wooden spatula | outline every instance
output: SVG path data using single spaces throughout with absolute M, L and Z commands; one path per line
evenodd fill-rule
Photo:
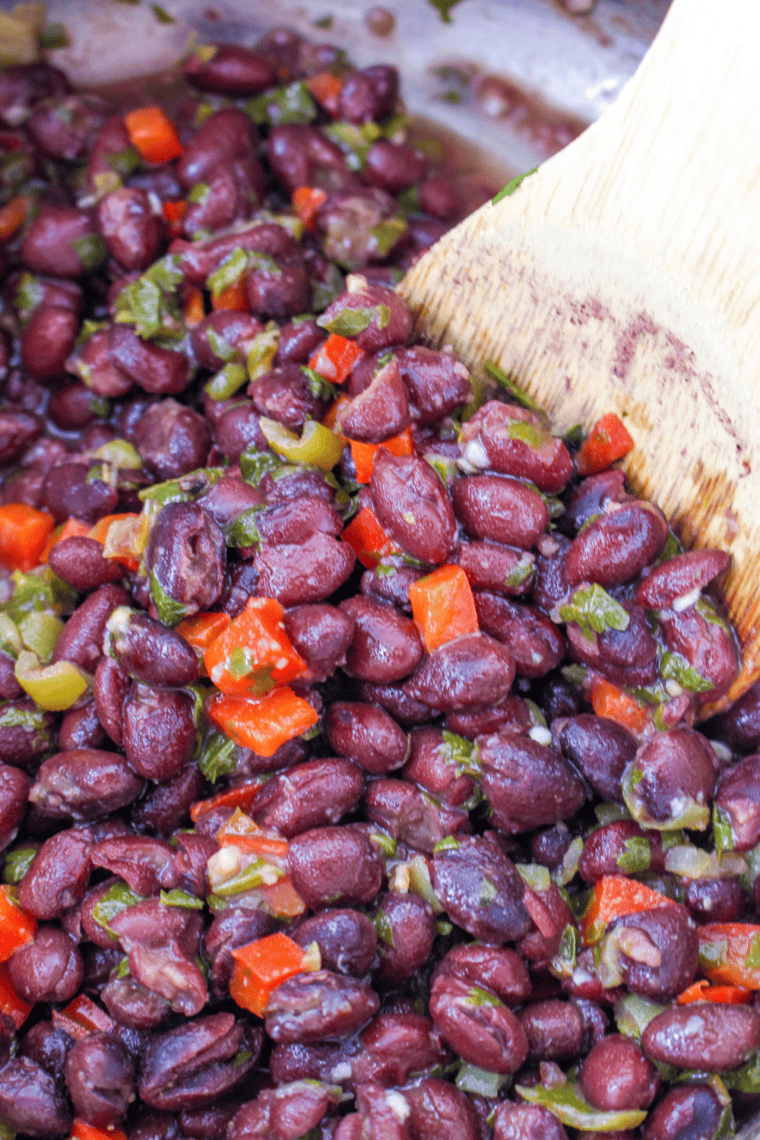
M 637 445 L 624 465 L 634 490 L 661 505 L 685 545 L 729 549 L 734 563 L 723 584 L 723 595 L 743 648 L 745 667 L 721 708 L 760 676 L 760 54 L 760 8 L 754 0 L 674 0 L 659 34 L 633 79 L 599 121 L 496 204 L 487 204 L 442 238 L 409 272 L 399 288 L 418 314 L 418 331 L 431 344 L 449 343 L 476 374 L 488 360 L 497 363 L 548 411 L 558 429 L 590 425 L 609 410 L 621 415 Z

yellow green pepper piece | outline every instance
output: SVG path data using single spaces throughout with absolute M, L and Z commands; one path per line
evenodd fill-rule
M 65 661 L 42 667 L 36 655 L 28 651 L 21 651 L 15 669 L 15 676 L 22 688 L 40 707 L 49 711 L 60 711 L 70 708 L 87 690 L 93 680 L 80 668 L 71 662 Z
M 276 421 L 263 417 L 260 421 L 260 428 L 272 450 L 292 463 L 302 463 L 319 467 L 325 471 L 330 471 L 340 460 L 344 447 L 342 438 L 315 420 L 308 420 L 304 426 L 300 438 Z

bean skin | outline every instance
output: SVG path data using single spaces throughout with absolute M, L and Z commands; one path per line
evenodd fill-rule
M 108 584 L 99 588 L 80 604 L 68 620 L 57 642 L 51 658 L 53 663 L 64 660 L 70 661 L 93 674 L 102 654 L 103 638 L 108 618 L 117 606 L 128 604 L 129 598 L 122 588 L 114 584 Z
M 662 843 L 659 834 L 654 830 L 645 831 L 631 820 L 618 820 L 595 829 L 585 840 L 578 865 L 579 873 L 586 883 L 593 884 L 604 876 L 626 874 L 626 856 L 629 864 L 633 853 L 649 850 L 649 863 L 647 869 L 655 871 L 664 871 Z
M 254 567 L 259 576 L 259 596 L 275 597 L 285 607 L 325 601 L 348 579 L 355 564 L 355 554 L 348 545 L 320 532 L 315 532 L 304 542 L 297 545 L 290 544 L 264 548 L 255 556 Z
M 429 959 L 436 933 L 435 917 L 429 903 L 412 893 L 390 892 L 381 897 L 374 921 L 379 933 L 378 950 L 380 954 L 380 963 L 374 974 L 375 981 L 395 986 L 399 981 L 413 977 L 423 968 Z
M 91 871 L 91 862 L 89 856 L 90 838 L 86 831 L 64 830 L 56 833 L 43 843 L 18 888 L 18 901 L 23 910 L 42 921 L 48 921 L 60 917 L 64 911 L 78 904 L 84 896 Z
M 567 579 L 571 586 L 584 582 L 594 582 L 606 587 L 620 584 L 632 580 L 659 554 L 665 543 L 668 533 L 667 523 L 661 511 L 652 504 L 634 501 L 616 507 L 589 524 L 572 542 L 566 564 Z
M 655 609 L 670 607 L 679 598 L 704 588 L 710 581 L 724 572 L 730 563 L 730 557 L 726 552 L 713 550 L 683 552 L 666 561 L 648 573 L 637 587 L 635 599 L 638 604 Z
M 173 479 L 205 466 L 211 442 L 211 429 L 207 421 L 197 412 L 180 404 L 171 397 L 160 401 L 148 407 L 133 431 L 133 441 L 149 473 L 159 482 Z
M 56 927 L 40 925 L 37 929 L 33 941 L 15 952 L 8 962 L 8 972 L 16 993 L 25 1000 L 33 1004 L 37 1002 L 65 1002 L 72 998 L 81 986 L 84 974 L 82 959 L 75 942 L 62 930 Z
M 521 1009 L 517 1016 L 527 1038 L 529 1055 L 538 1060 L 557 1060 L 573 1058 L 581 1051 L 583 1040 L 583 1022 L 579 1010 L 570 1002 L 552 999 L 531 1003 Z
M 555 1116 L 548 1109 L 538 1105 L 516 1104 L 509 1101 L 504 1101 L 497 1105 L 494 1121 L 494 1140 L 567 1140 L 567 1133 Z
M 339 604 L 339 609 L 353 621 L 354 629 L 353 637 L 346 656 L 345 671 L 360 680 L 382 685 L 407 677 L 422 659 L 424 651 L 419 631 L 413 621 L 400 613 L 394 607 L 363 597 L 355 596 Z
M 25 1136 L 38 1137 L 42 1140 L 67 1135 L 71 1124 L 71 1116 L 63 1095 L 57 1087 L 53 1077 L 28 1057 L 12 1058 L 0 1072 L 0 1115 L 6 1127 L 13 1132 L 22 1132 Z
M 635 931 L 636 943 L 621 953 L 621 975 L 629 990 L 658 1001 L 672 1000 L 695 979 L 698 961 L 698 941 L 696 927 L 686 907 L 673 903 L 634 915 L 627 916 L 615 922 L 615 927 L 626 927 Z M 637 944 L 642 934 L 645 957 L 659 959 L 659 965 L 633 956 L 639 952 Z
M 508 834 L 516 834 L 572 817 L 585 800 L 585 791 L 581 782 L 564 760 L 549 747 L 528 738 L 497 733 L 478 738 L 483 790 L 498 819 L 498 828 Z
M 149 788 L 144 798 L 133 803 L 131 818 L 136 827 L 148 829 L 165 838 L 169 836 L 186 821 L 193 803 L 202 797 L 203 779 L 198 768 L 191 765 L 173 778 Z
M 522 957 L 514 949 L 486 945 L 479 943 L 470 943 L 456 946 L 449 950 L 436 968 L 434 977 L 443 974 L 451 975 L 474 986 L 483 986 L 494 993 L 506 1006 L 518 1005 L 530 998 L 532 989 L 531 979 Z
M 56 575 L 79 592 L 89 591 L 118 580 L 123 576 L 123 569 L 118 563 L 103 556 L 103 545 L 99 542 L 84 536 L 78 537 L 74 536 L 64 539 L 53 547 L 49 554 L 48 563 Z
M 563 754 L 582 774 L 594 790 L 606 800 L 622 803 L 622 779 L 625 768 L 635 757 L 637 745 L 635 738 L 622 726 L 606 718 L 590 714 L 582 714 L 567 719 L 560 732 L 560 743 Z
M 389 1087 L 405 1084 L 412 1072 L 418 1074 L 446 1062 L 451 1055 L 440 1041 L 432 1021 L 428 1017 L 414 1013 L 394 1013 L 380 1012 L 360 1035 L 361 1051 L 352 1058 L 353 1081 L 356 1087 L 370 1082 Z
M 277 75 L 272 65 L 258 53 L 241 45 L 227 43 L 215 45 L 214 53 L 209 60 L 203 60 L 191 53 L 184 65 L 184 75 L 190 84 L 201 91 L 209 91 L 234 97 L 254 95 L 277 83 Z
M 73 349 L 79 328 L 79 321 L 76 313 L 64 307 L 49 305 L 41 305 L 36 308 L 21 335 L 21 361 L 28 374 L 38 381 L 50 382 L 63 376 L 67 359 Z
M 519 1020 L 494 994 L 480 986 L 473 986 L 452 976 L 439 975 L 433 983 L 430 996 L 430 1012 L 434 1022 L 446 1041 L 463 1060 L 494 1072 L 509 1074 L 516 1072 L 524 1063 L 528 1052 L 528 1041 Z
M 461 477 L 452 485 L 451 496 L 456 516 L 468 532 L 478 539 L 490 541 L 529 550 L 548 526 L 549 516 L 548 509 L 540 494 L 521 481 L 504 476 L 490 475 Z
M 640 804 L 647 816 L 655 825 L 665 826 L 691 805 L 702 807 L 706 813 L 714 794 L 716 762 L 712 747 L 703 735 L 687 727 L 680 727 L 667 732 L 658 732 L 640 748 L 633 763 L 634 770 L 642 773 L 632 794 L 636 804 Z
M 337 668 L 345 663 L 347 651 L 353 637 L 354 623 L 349 615 L 336 607 L 322 603 L 295 607 L 286 613 L 284 620 L 285 630 L 296 651 L 308 665 L 308 671 L 304 676 L 304 680 L 325 681 Z
M 316 497 L 304 497 L 270 507 L 260 515 L 257 524 L 262 540 L 271 545 L 304 543 L 316 531 L 336 537 L 342 529 L 342 520 L 332 505 L 322 498 Z
M 135 1091 L 135 1066 L 126 1047 L 111 1034 L 95 1032 L 76 1042 L 67 1056 L 65 1068 L 66 1084 L 77 1115 L 96 1127 L 104 1128 L 113 1127 L 123 1120 Z
M 275 829 L 286 838 L 291 838 L 313 828 L 335 823 L 356 806 L 364 789 L 364 777 L 360 768 L 349 760 L 341 758 L 311 760 L 289 768 L 282 774 L 273 776 L 260 791 L 251 810 L 251 817 L 262 827 Z
M 631 1038 L 612 1033 L 596 1044 L 584 1061 L 580 1080 L 583 1093 L 593 1106 L 603 1111 L 617 1111 L 629 1109 L 647 1109 L 652 1102 L 658 1089 L 659 1081 L 656 1071 L 646 1058 L 637 1044 Z
M 376 930 L 369 918 L 358 910 L 342 909 L 325 910 L 308 918 L 291 933 L 291 937 L 305 949 L 312 941 L 316 941 L 320 948 L 322 964 L 325 968 L 337 973 L 343 973 L 356 977 L 362 977 L 367 973 L 375 961 L 377 946 Z
M 109 651 L 126 674 L 143 684 L 164 687 L 181 687 L 190 685 L 197 680 L 199 673 L 199 663 L 195 653 L 184 638 L 161 623 L 136 610 L 120 607 L 111 614 L 107 626 Z
M 401 379 L 397 361 L 393 358 L 376 372 L 367 388 L 355 397 L 341 415 L 340 428 L 347 438 L 372 443 L 378 443 L 404 431 L 410 422 L 409 405 L 407 391 Z
M 479 626 L 481 630 L 505 644 L 513 655 L 517 675 L 532 678 L 542 677 L 556 667 L 565 655 L 565 639 L 557 627 L 539 608 L 511 601 L 496 594 L 485 591 L 476 591 L 474 597 Z
M 739 674 L 739 653 L 733 632 L 714 610 L 703 611 L 698 604 L 680 612 L 666 612 L 660 620 L 668 649 L 685 657 L 690 666 L 707 682 L 712 686 L 709 690 L 695 694 L 695 699 L 699 702 L 716 700 L 726 692 Z
M 323 731 L 329 744 L 338 754 L 354 761 L 366 772 L 372 775 L 384 775 L 404 764 L 409 752 L 409 741 L 407 736 L 394 720 L 379 706 L 358 702 L 348 702 L 334 701 L 329 707 L 323 720 Z
M 272 991 L 265 1012 L 265 1024 L 268 1035 L 278 1043 L 313 1042 L 336 1040 L 349 1036 L 363 1026 L 378 1010 L 379 1000 L 374 992 L 359 980 L 325 970 L 310 973 L 301 973 L 284 982 Z
M 194 701 L 191 694 L 177 690 L 160 690 L 134 683 L 128 693 L 123 709 L 123 745 L 129 762 L 140 775 L 150 780 L 161 781 L 177 776 L 190 760 L 197 742 L 197 730 L 194 717 Z
M 107 734 L 115 744 L 121 745 L 123 737 L 123 704 L 129 688 L 129 677 L 111 657 L 102 657 L 96 668 L 93 687 L 93 701 L 100 723 Z
M 56 464 L 45 476 L 42 486 L 43 505 L 54 515 L 57 521 L 63 521 L 69 517 L 77 518 L 91 525 L 105 515 L 114 511 L 118 503 L 118 493 L 116 488 L 99 478 L 88 479 L 89 468 L 83 463 L 73 461 Z
M 37 774 L 37 779 L 29 794 L 29 800 L 50 816 L 80 821 L 95 819 L 126 806 L 134 800 L 143 789 L 144 783 L 119 753 L 86 748 L 60 752 L 43 762 Z
M 394 838 L 416 849 L 431 854 L 436 844 L 452 835 L 470 830 L 469 816 L 466 811 L 442 804 L 404 780 L 381 778 L 371 782 L 365 795 L 364 810 L 369 820 L 383 828 Z
M 37 417 L 23 410 L 14 408 L 5 408 L 0 411 L 0 463 L 4 464 L 13 462 L 23 454 L 31 446 L 41 433 L 41 425 Z
M 465 541 L 460 542 L 455 561 L 464 571 L 473 589 L 485 590 L 509 596 L 519 596 L 529 593 L 534 580 L 535 564 L 534 556 L 526 552 L 489 541 Z
M 758 780 L 760 779 L 760 754 L 754 753 L 744 758 L 722 774 L 715 798 L 715 807 L 730 824 L 732 837 L 732 847 L 739 852 L 747 851 L 754 847 L 760 838 L 760 796 Z
M 24 1035 L 19 1052 L 30 1059 L 55 1078 L 57 1082 L 62 1081 L 66 1056 L 73 1043 L 72 1038 L 62 1030 L 54 1028 L 52 1020 L 37 1021 Z
M 396 457 L 381 448 L 376 455 L 369 486 L 376 515 L 385 532 L 411 556 L 427 563 L 443 563 L 455 546 L 457 530 L 454 512 L 445 487 L 430 465 L 415 456 Z
M 42 209 L 27 230 L 21 249 L 21 258 L 25 266 L 34 273 L 39 273 L 66 278 L 77 278 L 90 270 L 91 266 L 85 264 L 77 249 L 76 243 L 94 237 L 96 232 L 91 217 L 86 211 L 67 205 L 49 205 Z
M 696 1004 L 673 1007 L 662 1012 L 650 1021 L 642 1035 L 642 1047 L 647 1056 L 658 1062 L 675 1065 L 683 1069 L 719 1072 L 736 1068 L 760 1047 L 760 1013 L 744 1005 L 719 1005 L 701 1002 Z
M 210 514 L 197 504 L 187 503 L 173 503 L 164 507 L 157 517 L 152 529 L 145 555 L 146 570 L 153 575 L 163 591 L 182 608 L 185 617 L 200 611 L 212 609 L 222 593 L 226 563 L 226 547 L 221 530 Z
M 414 674 L 404 685 L 404 692 L 439 712 L 474 709 L 500 702 L 509 692 L 515 673 L 514 659 L 506 647 L 485 633 L 471 633 L 458 638 L 441 646 L 428 655 Z
M 316 828 L 296 836 L 289 844 L 289 866 L 294 888 L 312 910 L 319 910 L 329 906 L 355 906 L 370 902 L 377 894 L 380 888 L 383 872 L 382 860 L 364 830 L 354 826 Z
M 55 719 L 51 713 L 38 709 L 32 700 L 25 697 L 4 702 L 0 709 L 0 762 L 19 768 L 30 769 L 38 767 L 42 758 L 50 752 L 54 746 Z
M 385 286 L 367 282 L 366 278 L 359 275 L 351 275 L 348 280 L 346 291 L 340 294 L 323 313 L 318 322 L 325 329 L 339 314 L 352 309 L 375 310 L 368 325 L 354 337 L 357 344 L 364 352 L 375 352 L 392 346 L 405 344 L 411 333 L 413 325 L 413 317 L 405 301 L 391 289 Z
M 19 769 L 0 763 L 0 851 L 4 851 L 14 840 L 26 813 L 27 796 L 31 783 L 31 778 Z
M 410 1109 L 409 1120 L 413 1136 L 423 1140 L 476 1140 L 477 1133 L 473 1108 L 467 1095 L 447 1081 L 436 1077 L 427 1077 L 418 1084 L 404 1090 L 404 1096 Z
M 482 837 L 465 837 L 458 839 L 455 847 L 439 850 L 434 854 L 432 879 L 435 891 L 452 920 L 481 942 L 498 945 L 520 938 L 530 930 L 531 920 L 522 901 L 525 891 L 524 884 L 513 864 L 503 852 L 493 831 Z
M 440 801 L 453 807 L 464 806 L 475 791 L 475 781 L 471 776 L 457 773 L 457 767 L 448 756 L 442 730 L 431 727 L 413 729 L 409 736 L 409 759 L 404 768 L 402 775 L 432 794 Z
M 707 1083 L 690 1083 L 670 1089 L 647 1118 L 642 1128 L 642 1140 L 677 1140 L 685 1136 L 692 1140 L 710 1140 L 714 1137 L 723 1113 L 723 1107 L 714 1089 Z
M 564 443 L 550 434 L 542 417 L 521 407 L 496 401 L 487 401 L 463 427 L 462 442 L 467 456 L 466 445 L 471 439 L 478 439 L 485 451 L 491 468 L 498 473 L 529 480 L 542 491 L 555 494 L 562 490 L 572 474 L 573 466 L 571 457 Z M 519 435 L 521 428 L 526 435 Z

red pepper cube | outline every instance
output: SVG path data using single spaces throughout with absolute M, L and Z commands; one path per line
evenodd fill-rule
M 218 694 L 207 703 L 207 714 L 214 724 L 240 747 L 250 748 L 260 756 L 271 756 L 286 742 L 304 733 L 319 721 L 318 713 L 310 703 L 293 692 L 289 686 L 281 686 L 256 701 L 233 695 Z
M 473 593 L 465 573 L 459 566 L 445 565 L 415 583 L 408 589 L 413 616 L 419 626 L 428 652 L 446 643 L 464 635 L 478 632 L 479 626 Z
M 231 995 L 238 1005 L 249 1010 L 258 1016 L 263 1017 L 270 995 L 274 989 L 289 978 L 303 971 L 304 953 L 299 945 L 282 933 L 276 933 L 232 950 L 235 965 L 229 987 Z
M 205 666 L 212 683 L 225 694 L 259 698 L 279 685 L 287 684 L 305 671 L 306 665 L 293 648 L 285 632 L 283 622 L 284 610 L 278 601 L 268 598 L 250 598 L 243 612 L 231 621 L 211 643 L 204 656 Z
M 26 914 L 16 903 L 11 896 L 9 886 L 1 886 L 0 891 L 0 962 L 4 962 L 12 956 L 17 950 L 33 941 L 37 927 L 37 923 L 35 918 Z

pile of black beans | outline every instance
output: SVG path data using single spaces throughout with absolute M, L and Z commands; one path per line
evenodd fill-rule
M 0 848 L 6 905 L 37 921 L 33 936 L 0 966 L 0 1136 L 149 1140 L 602 1140 L 720 1140 L 760 1101 L 760 878 L 760 689 L 706 722 L 702 711 L 728 691 L 740 668 L 737 644 L 712 587 L 730 561 L 721 551 L 683 552 L 659 508 L 630 494 L 616 465 L 581 475 L 582 431 L 554 438 L 544 415 L 496 370 L 476 382 L 453 354 L 412 343 L 413 315 L 393 288 L 406 268 L 461 215 L 462 200 L 440 157 L 412 145 L 393 67 L 354 68 L 338 49 L 277 28 L 251 48 L 227 45 L 196 49 L 166 107 L 182 145 L 171 162 L 147 162 L 134 147 L 121 107 L 98 94 L 73 92 L 65 76 L 45 62 L 0 71 L 0 381 L 0 506 L 20 502 L 74 527 L 33 567 L 0 578 Z M 290 687 L 314 710 L 316 725 L 263 756 L 225 736 L 208 718 L 215 689 L 196 650 L 175 627 L 201 613 L 240 615 L 251 597 L 274 598 L 284 607 L 282 630 L 305 667 Z M 280 931 L 304 949 L 311 965 L 273 988 L 262 1019 L 232 999 L 233 950 Z M 237 806 L 272 840 L 286 841 L 285 874 L 298 914 L 244 875 L 230 881 L 218 836 Z M 473 594 L 478 626 L 428 651 L 408 590 L 443 564 L 462 568 Z M 18 657 L 35 651 L 40 669 L 70 662 L 87 685 L 67 708 L 28 695 Z M 342 387 L 311 366 L 331 331 L 361 349 Z M 120 514 L 139 521 L 120 559 L 93 526 Z M 340 537 L 362 511 L 385 532 L 373 554 Z M 407 441 L 399 453 L 379 446 L 368 482 L 357 482 L 356 456 L 389 438 Z M 677 1001 L 700 978 L 714 991 L 703 1001 Z M 333 432 L 307 445 L 310 428 L 326 419 Z M 645 903 L 626 905 L 636 884 Z

